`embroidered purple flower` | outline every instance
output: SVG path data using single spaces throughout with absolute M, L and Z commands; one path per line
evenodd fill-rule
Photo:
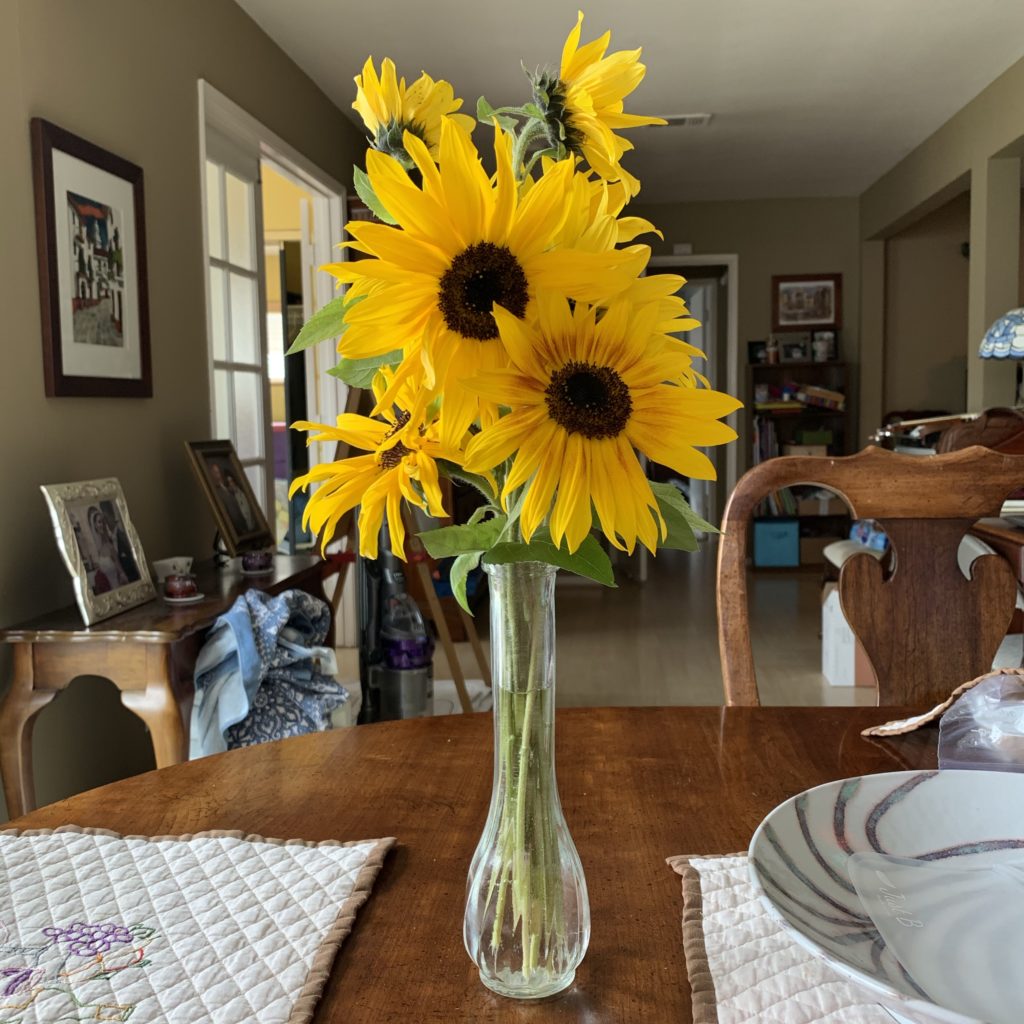
M 7 967 L 0 969 L 0 992 L 5 997 L 9 997 L 26 992 L 30 989 L 35 981 L 46 972 L 42 969 L 34 969 L 26 967 Z
M 109 952 L 113 949 L 130 944 L 134 941 L 132 931 L 126 926 L 110 922 L 94 924 L 82 922 L 74 922 L 66 927 L 51 927 L 43 929 L 43 934 L 57 943 L 63 944 L 69 954 L 82 957 L 93 957 Z

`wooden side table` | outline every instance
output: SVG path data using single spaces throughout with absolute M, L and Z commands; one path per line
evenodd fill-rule
M 35 809 L 32 757 L 32 734 L 36 715 L 77 677 L 90 675 L 108 678 L 119 689 L 122 703 L 146 723 L 151 736 L 158 769 L 187 760 L 188 728 L 193 692 L 192 674 L 198 653 L 212 623 L 246 590 L 256 588 L 272 594 L 296 588 L 323 599 L 324 562 L 317 556 L 277 556 L 273 571 L 263 576 L 246 576 L 238 568 L 215 569 L 211 564 L 197 568 L 197 584 L 205 599 L 193 605 L 170 605 L 159 598 L 89 627 L 82 625 L 78 609 L 72 606 L 0 632 L 0 640 L 13 645 L 13 676 L 10 689 L 0 709 L 0 768 L 9 815 L 14 818 Z

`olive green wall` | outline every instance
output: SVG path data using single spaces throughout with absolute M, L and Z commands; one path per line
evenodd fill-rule
M 1010 68 L 868 189 L 861 197 L 862 238 L 869 240 L 889 238 L 969 187 L 971 200 L 968 311 L 962 345 L 968 373 L 966 405 L 970 411 L 1013 402 L 1015 368 L 1007 362 L 977 359 L 976 349 L 988 325 L 1018 301 L 1020 272 L 1020 158 L 1024 152 L 1024 59 Z M 862 320 L 866 326 L 864 350 L 871 355 L 863 364 L 862 391 L 881 391 L 885 356 L 879 305 L 884 299 L 875 288 L 864 290 Z M 877 250 L 864 256 L 869 263 L 877 262 Z
M 346 183 L 361 141 L 354 126 L 232 0 L 180 0 L 159 4 L 129 0 L 0 0 L 4 26 L 0 36 L 0 215 L 0 277 L 5 291 L 0 436 L 3 479 L 0 525 L 0 623 L 8 624 L 72 601 L 71 583 L 58 555 L 38 485 L 112 475 L 119 477 L 149 559 L 180 552 L 204 554 L 214 528 L 185 461 L 183 441 L 209 436 L 205 303 L 203 277 L 197 80 L 206 79 L 330 175 Z M 29 123 L 33 115 L 48 119 L 144 168 L 154 397 L 150 399 L 46 399 L 42 373 Z M 151 755 L 141 723 L 121 708 L 109 683 L 83 679 L 41 714 L 36 731 L 37 794 L 42 803 L 151 766 Z M 11 662 L 4 651 L 0 669 L 5 678 Z
M 967 332 L 969 264 L 961 250 L 970 233 L 970 197 L 964 193 L 886 241 L 885 359 L 883 397 L 883 410 L 926 410 L 963 411 L 966 402 L 967 356 L 963 342 Z

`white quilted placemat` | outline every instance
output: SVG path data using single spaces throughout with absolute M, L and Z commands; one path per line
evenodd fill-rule
M 674 857 L 668 862 L 683 878 L 684 909 L 683 931 L 687 968 L 693 994 L 694 1024 L 892 1024 L 893 1018 L 871 998 L 791 939 L 762 906 L 748 878 L 746 855 L 719 857 Z
M 176 837 L 131 837 L 71 827 L 50 831 L 0 832 L 0 1023 L 7 1024 L 130 1020 L 132 1024 L 304 1024 L 310 1020 L 338 948 L 351 929 L 357 909 L 365 901 L 393 838 L 346 844 L 272 840 L 223 832 Z

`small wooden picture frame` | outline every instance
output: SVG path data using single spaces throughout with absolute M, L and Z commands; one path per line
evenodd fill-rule
M 72 577 L 76 600 L 87 626 L 155 598 L 156 594 L 141 543 L 130 518 L 122 489 L 116 478 L 41 486 L 49 509 L 61 555 Z
M 841 327 L 842 303 L 842 274 L 807 274 L 803 275 L 777 275 L 772 277 L 772 331 Z
M 43 119 L 33 118 L 31 125 L 45 389 L 47 396 L 151 397 L 153 392 L 150 347 L 143 177 L 143 169 Z
M 212 510 L 220 533 L 229 554 L 235 557 L 247 551 L 274 547 L 277 543 L 230 440 L 185 442 L 191 463 Z

